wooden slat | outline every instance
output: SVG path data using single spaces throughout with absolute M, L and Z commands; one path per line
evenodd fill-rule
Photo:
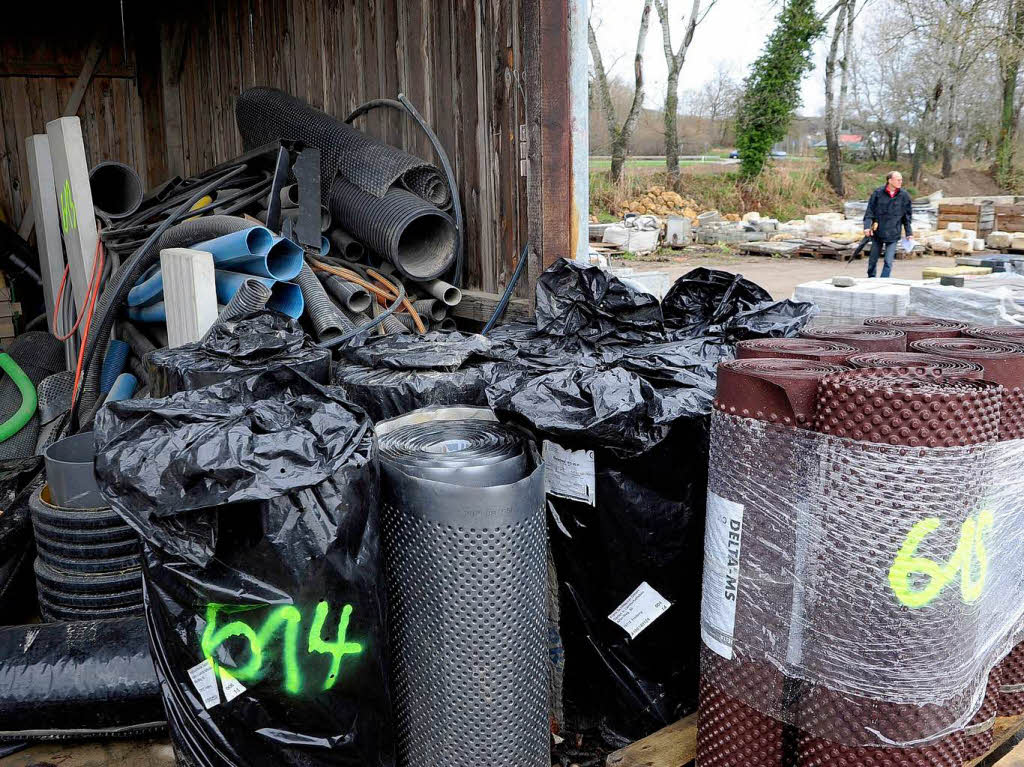
M 64 268 L 64 260 L 54 179 L 48 139 L 46 135 L 34 135 L 26 138 L 26 153 L 28 161 L 34 218 L 39 224 L 37 234 L 37 246 L 40 262 L 40 274 L 43 280 L 44 301 L 47 314 L 47 324 L 51 332 L 55 330 L 53 323 L 55 298 Z
M 491 317 L 500 298 L 498 294 L 472 290 L 462 290 L 462 300 L 451 312 L 454 316 L 479 322 L 485 322 Z M 512 298 L 502 318 L 503 322 L 519 321 L 532 322 L 535 317 L 531 303 L 525 299 L 518 299 Z
M 994 728 L 994 736 L 993 745 L 986 754 L 967 763 L 964 767 L 976 767 L 986 760 L 988 756 L 998 750 L 1019 733 L 1024 725 L 1024 715 L 1015 717 L 1002 717 L 997 719 Z M 1010 767 L 1001 760 L 996 763 L 996 767 Z
M 683 767 L 689 764 L 695 759 L 697 738 L 697 714 L 693 713 L 678 722 L 609 755 L 606 761 L 607 767 Z

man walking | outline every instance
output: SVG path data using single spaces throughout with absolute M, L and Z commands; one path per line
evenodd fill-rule
M 884 245 L 884 263 L 881 278 L 890 277 L 897 245 L 901 236 L 901 229 L 905 230 L 906 236 L 911 243 L 913 239 L 912 226 L 912 201 L 908 193 L 902 189 L 903 179 L 899 171 L 891 171 L 886 178 L 886 184 L 873 192 L 869 200 L 864 219 L 864 236 L 872 238 L 867 274 L 869 278 L 875 277 L 878 259 Z

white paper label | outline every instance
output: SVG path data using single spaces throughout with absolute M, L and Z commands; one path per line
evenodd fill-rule
M 209 709 L 219 704 L 221 700 L 213 667 L 210 662 L 205 659 L 198 664 L 189 669 L 187 673 L 201 698 L 206 709 Z
M 219 672 L 221 682 L 226 700 L 225 702 L 230 702 L 246 691 L 246 688 L 239 682 L 224 668 L 219 668 Z
M 543 444 L 543 458 L 545 465 L 545 493 L 595 505 L 596 491 L 594 452 L 585 450 L 577 451 L 565 449 L 555 443 L 545 440 Z
M 743 505 L 728 500 L 709 490 L 707 502 L 704 573 L 703 582 L 701 634 L 703 642 L 712 650 L 726 659 L 732 659 L 740 569 L 743 517 Z
M 671 603 L 654 589 L 646 581 L 642 583 L 608 618 L 620 626 L 634 639 L 656 619 L 671 607 Z

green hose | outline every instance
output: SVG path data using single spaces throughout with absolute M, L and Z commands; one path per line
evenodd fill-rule
M 17 386 L 22 396 L 22 401 L 18 411 L 7 420 L 0 424 L 0 443 L 15 435 L 29 422 L 36 411 L 38 402 L 36 389 L 33 383 L 16 362 L 6 353 L 0 352 L 0 370 L 6 373 Z

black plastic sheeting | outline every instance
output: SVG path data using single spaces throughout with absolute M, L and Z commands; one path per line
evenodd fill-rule
M 0 462 L 0 508 L 3 512 L 0 516 L 0 624 L 12 624 L 28 619 L 35 610 L 36 602 L 32 565 L 34 557 L 34 541 L 30 519 L 29 500 L 42 482 L 42 457 L 32 457 Z
M 699 630 L 709 417 L 715 390 L 717 363 L 733 358 L 736 339 L 795 335 L 811 317 L 812 304 L 773 301 L 760 287 L 729 273 L 697 268 L 677 281 L 661 304 L 594 267 L 584 267 L 562 260 L 538 280 L 536 327 L 512 323 L 491 333 L 492 353 L 515 360 L 515 373 L 493 381 L 486 394 L 499 416 L 533 428 L 540 438 L 570 450 L 593 451 L 596 505 L 548 493 L 551 542 L 561 590 L 561 629 L 565 650 L 564 692 L 569 729 L 596 730 L 612 746 L 624 745 L 677 720 L 696 709 L 699 666 Z M 634 638 L 608 617 L 644 582 L 672 605 Z
M 370 338 L 363 345 L 342 350 L 343 360 L 333 368 L 334 383 L 344 390 L 348 399 L 366 410 L 374 421 L 392 418 L 422 407 L 454 405 L 487 405 L 486 388 L 491 381 L 508 373 L 512 366 L 497 357 L 492 341 L 480 335 L 433 331 L 422 335 L 404 334 Z
M 274 367 L 286 366 L 299 371 L 321 384 L 328 384 L 330 375 L 330 351 L 316 346 L 295 320 L 273 310 L 259 310 L 216 325 L 202 341 L 184 346 L 151 352 L 146 359 L 149 371 L 152 396 L 163 397 L 185 390 L 196 389 L 233 378 L 250 375 Z
M 132 737 L 165 729 L 165 715 L 158 682 L 151 657 L 145 622 L 142 618 L 39 624 L 0 628 L 0 714 L 0 740 L 38 740 L 42 739 Z
M 113 508 L 143 537 L 146 616 L 176 754 L 187 765 L 335 765 L 391 767 L 394 763 L 385 649 L 385 606 L 379 537 L 379 476 L 371 424 L 365 414 L 346 402 L 338 388 L 322 386 L 286 366 L 163 398 L 121 401 L 102 408 L 96 421 L 96 475 Z M 188 670 L 211 695 L 207 709 Z

